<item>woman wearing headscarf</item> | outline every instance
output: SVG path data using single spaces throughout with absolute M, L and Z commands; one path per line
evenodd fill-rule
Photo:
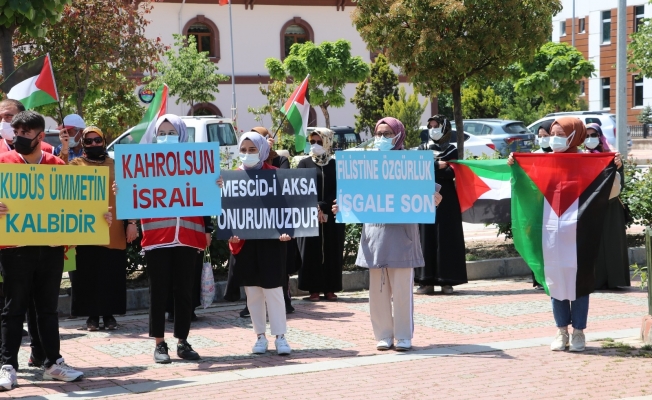
M 434 293 L 434 286 L 441 286 L 444 294 L 453 294 L 453 286 L 468 282 L 466 268 L 465 247 L 462 223 L 461 209 L 455 187 L 454 172 L 448 161 L 458 159 L 458 152 L 456 146 L 450 143 L 451 135 L 451 125 L 448 119 L 442 115 L 434 115 L 428 122 L 429 132 L 429 140 L 419 146 L 419 150 L 425 150 L 434 152 L 435 165 L 435 182 L 441 186 L 440 192 L 444 200 L 438 208 L 436 221 L 432 224 L 419 224 L 421 244 L 425 265 L 424 267 L 415 269 L 415 282 L 420 285 L 417 290 L 416 294 L 429 294 Z
M 378 350 L 387 350 L 394 346 L 394 339 L 396 339 L 396 351 L 410 350 L 413 333 L 413 290 L 414 269 L 424 265 L 418 224 L 392 224 L 364 223 L 355 265 L 369 269 L 369 304 L 371 321 Z M 385 117 L 378 121 L 374 129 L 375 147 L 381 151 L 402 150 L 406 134 L 403 124 L 395 118 Z M 438 205 L 442 197 L 439 193 L 435 193 L 435 201 Z M 339 209 L 335 204 L 332 208 L 334 215 Z
M 127 266 L 126 243 L 132 241 L 138 237 L 138 232 L 135 220 L 130 220 L 127 224 L 121 223 L 113 223 L 109 229 L 110 237 L 110 242 L 108 246 L 76 246 L 76 270 L 69 272 L 72 290 L 71 315 L 80 316 L 88 316 L 85 327 L 90 331 L 95 331 L 99 329 L 99 319 L 101 315 L 105 329 L 112 330 L 118 328 L 114 315 L 126 314 L 126 272 Z M 89 126 L 83 130 L 81 137 L 82 147 L 82 156 L 72 160 L 69 164 L 74 166 L 109 167 L 109 182 L 113 182 L 115 178 L 115 164 L 113 159 L 107 154 L 105 136 L 99 128 L 94 126 Z M 109 205 L 115 213 L 116 207 L 116 201 L 114 193 L 109 193 Z
M 291 349 L 284 335 L 287 331 L 286 316 L 282 287 L 287 278 L 286 267 L 286 242 L 291 239 L 289 235 L 283 233 L 278 240 L 266 239 L 251 239 L 243 240 L 234 235 L 229 240 L 229 246 L 232 254 L 229 262 L 230 268 L 227 286 L 236 287 L 244 286 L 247 299 L 247 306 L 250 313 L 254 332 L 258 337 L 251 351 L 256 354 L 262 354 L 266 352 L 268 347 L 268 341 L 265 335 L 266 329 L 266 315 L 269 316 L 271 334 L 275 336 L 275 347 L 278 355 L 286 355 L 291 353 Z M 247 132 L 240 137 L 239 144 L 241 165 L 239 169 L 246 170 L 273 170 L 277 168 L 265 162 L 269 155 L 270 147 L 266 139 L 256 132 Z
M 337 300 L 335 293 L 342 290 L 342 274 L 345 228 L 345 224 L 336 223 L 332 210 L 333 203 L 336 198 L 336 162 L 331 156 L 331 149 L 333 138 L 333 131 L 321 128 L 314 131 L 309 138 L 310 148 L 310 156 L 300 161 L 297 168 L 315 168 L 317 175 L 318 218 L 320 222 L 319 236 L 298 238 L 298 245 L 302 260 L 298 284 L 299 289 L 310 293 L 309 301 L 320 301 L 320 293 L 324 293 L 326 300 L 331 301 Z
M 540 146 L 540 148 L 534 152 L 536 153 L 549 153 L 553 151 L 550 147 L 550 128 L 554 120 L 549 120 L 543 122 L 539 127 L 537 132 Z
M 598 252 L 595 269 L 595 289 L 612 289 L 621 286 L 630 286 L 630 279 L 629 260 L 627 247 L 625 212 L 623 203 L 618 196 L 610 199 L 605 216 L 602 237 Z M 589 153 L 611 152 L 607 140 L 598 124 L 592 123 L 587 125 L 587 137 L 583 143 Z M 618 177 L 623 184 L 623 167 L 618 169 Z
M 191 217 L 145 218 L 141 219 L 142 235 L 141 245 L 145 253 L 149 285 L 149 336 L 155 338 L 156 343 L 154 357 L 155 363 L 171 363 L 164 336 L 165 330 L 165 314 L 170 282 L 172 282 L 174 301 L 174 337 L 178 339 L 176 348 L 178 357 L 187 360 L 196 360 L 200 358 L 187 341 L 193 308 L 192 289 L 195 278 L 195 268 L 196 258 L 210 243 L 213 227 L 211 217 Z M 171 145 L 187 142 L 188 136 L 185 123 L 177 115 L 166 114 L 158 118 L 155 125 L 155 143 L 162 145 Z M 114 192 L 119 188 L 114 182 Z

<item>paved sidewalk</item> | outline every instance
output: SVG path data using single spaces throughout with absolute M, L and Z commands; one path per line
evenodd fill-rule
M 28 348 L 25 342 L 20 355 L 19 389 L 0 393 L 0 397 L 54 399 L 96 397 L 122 399 L 210 399 L 342 398 L 405 399 L 418 397 L 547 399 L 556 397 L 610 399 L 652 395 L 652 358 L 637 357 L 638 352 L 618 343 L 622 341 L 638 346 L 636 338 L 647 302 L 645 293 L 636 288 L 614 291 L 602 291 L 592 295 L 587 336 L 591 340 L 585 353 L 551 352 L 548 347 L 555 330 L 549 299 L 543 292 L 533 289 L 527 280 L 502 280 L 498 281 L 477 281 L 460 286 L 454 295 L 415 296 L 415 327 L 414 350 L 406 353 L 376 351 L 368 313 L 368 297 L 366 292 L 343 294 L 337 302 L 312 303 L 295 300 L 296 313 L 289 316 L 287 337 L 294 350 L 291 356 L 281 357 L 271 351 L 264 355 L 254 356 L 249 353 L 255 339 L 249 320 L 237 317 L 242 304 L 223 304 L 198 313 L 201 319 L 192 326 L 189 341 L 202 357 L 201 362 L 181 362 L 171 353 L 174 363 L 159 366 L 152 361 L 153 341 L 147 337 L 147 314 L 119 317 L 120 329 L 112 332 L 89 332 L 77 330 L 84 320 L 61 321 L 62 353 L 69 364 L 84 371 L 87 379 L 73 383 L 41 381 L 42 370 L 27 367 Z M 604 349 L 597 339 L 614 338 L 615 348 Z

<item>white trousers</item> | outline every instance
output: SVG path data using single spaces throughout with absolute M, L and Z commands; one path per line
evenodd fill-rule
M 245 287 L 245 291 L 247 299 L 247 304 L 251 317 L 253 328 L 257 335 L 266 333 L 266 313 L 269 317 L 271 332 L 273 336 L 285 334 L 287 329 L 286 322 L 286 313 L 282 287 L 270 289 L 266 289 L 254 286 Z
M 370 286 L 369 292 L 370 315 L 376 341 L 386 338 L 407 339 L 412 340 L 414 328 L 413 321 L 413 288 L 414 268 L 382 268 L 380 269 L 369 269 Z

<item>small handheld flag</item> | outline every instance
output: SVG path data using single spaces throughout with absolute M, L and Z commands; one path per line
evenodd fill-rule
M 308 88 L 309 74 L 300 85 L 296 88 L 281 110 L 293 128 L 295 133 L 295 150 L 299 152 L 303 151 L 305 146 L 307 134 L 307 126 L 309 115 L 310 105 L 306 97 L 306 93 Z

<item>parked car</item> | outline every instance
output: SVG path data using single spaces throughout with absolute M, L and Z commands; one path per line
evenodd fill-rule
M 333 151 L 344 150 L 356 146 L 361 143 L 361 139 L 359 133 L 355 132 L 354 128 L 347 126 L 331 126 L 329 129 L 334 132 L 332 148 Z M 318 129 L 318 127 L 307 127 L 307 141 L 309 141 L 310 135 L 315 129 Z M 306 147 L 309 148 L 309 145 Z
M 535 135 L 520 121 L 496 119 L 469 119 L 464 121 L 464 131 L 470 134 L 490 139 L 495 146 L 495 150 L 504 156 L 516 151 L 523 152 L 530 152 L 535 142 Z M 453 130 L 456 123 L 452 122 Z
M 528 127 L 533 133 L 538 134 L 538 130 L 543 122 L 553 120 L 559 117 L 568 116 L 574 116 L 581 120 L 586 124 L 593 123 L 597 123 L 601 128 L 610 146 L 614 149 L 616 148 L 616 115 L 611 113 L 602 111 L 578 111 L 576 112 L 561 112 L 548 114 L 543 118 L 528 126 Z M 628 135 L 628 147 L 632 146 L 631 136 L 628 128 L 627 137 Z
M 55 129 L 46 129 L 45 132 L 45 136 L 44 141 L 49 144 L 54 148 L 55 148 L 61 144 L 61 142 L 59 136 L 59 130 Z
M 188 142 L 217 142 L 220 144 L 221 160 L 222 167 L 230 168 L 232 161 L 236 158 L 239 152 L 236 133 L 230 118 L 223 118 L 219 116 L 182 116 L 181 118 L 186 124 L 188 136 Z M 106 147 L 110 156 L 113 157 L 115 145 L 120 144 L 129 144 L 133 143 L 133 139 L 130 134 L 133 128 L 132 127 L 121 135 Z

